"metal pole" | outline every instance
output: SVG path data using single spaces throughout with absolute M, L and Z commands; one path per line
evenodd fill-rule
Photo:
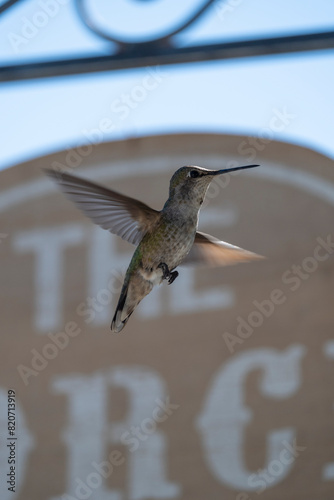
M 235 42 L 177 48 L 173 47 L 161 47 L 150 44 L 146 46 L 142 44 L 138 47 L 134 46 L 133 51 L 123 52 L 109 56 L 90 57 L 6 66 L 0 68 L 0 82 L 6 82 L 49 77 L 64 76 L 97 72 L 113 71 L 150 66 L 200 62 L 218 60 L 263 56 L 329 49 L 334 49 L 334 31 L 327 32 L 259 39 Z

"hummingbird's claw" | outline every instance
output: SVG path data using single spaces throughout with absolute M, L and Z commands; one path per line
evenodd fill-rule
M 173 283 L 178 276 L 180 274 L 176 271 L 172 271 L 174 272 L 171 272 L 169 277 L 168 279 L 168 283 L 169 285 Z
M 161 268 L 163 273 L 163 279 L 166 279 L 168 282 L 168 284 L 172 284 L 179 274 L 177 271 L 170 272 L 170 271 L 167 264 L 163 262 L 161 262 L 158 266 L 158 268 Z
M 161 262 L 157 267 L 162 269 L 163 275 L 163 279 L 168 279 L 170 275 L 170 272 L 167 264 L 163 262 Z

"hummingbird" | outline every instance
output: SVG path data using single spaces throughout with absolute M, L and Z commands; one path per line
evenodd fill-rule
M 45 169 L 46 174 L 55 181 L 68 199 L 75 203 L 78 208 L 96 224 L 136 246 L 133 256 L 127 270 L 114 316 L 111 323 L 111 331 L 121 332 L 135 309 L 144 297 L 150 293 L 154 286 L 166 280 L 168 284 L 173 284 L 179 273 L 175 269 L 181 264 L 187 264 L 213 266 L 222 266 L 262 258 L 254 253 L 222 241 L 210 235 L 197 231 L 199 212 L 209 185 L 216 176 L 239 170 L 253 168 L 260 165 L 247 165 L 226 169 L 212 170 L 197 166 L 185 166 L 178 169 L 170 179 L 169 196 L 161 211 L 154 210 L 144 203 L 103 186 L 68 173 Z

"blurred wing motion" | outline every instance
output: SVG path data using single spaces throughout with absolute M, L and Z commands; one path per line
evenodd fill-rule
M 67 198 L 74 202 L 79 209 L 95 223 L 114 234 L 135 245 L 139 243 L 145 233 L 153 226 L 159 215 L 159 212 L 152 209 L 144 203 L 116 192 L 87 180 L 68 174 L 46 169 L 45 173 L 57 183 Z
M 263 259 L 264 257 L 225 242 L 221 241 L 214 237 L 205 233 L 197 232 L 193 246 L 188 254 L 182 263 L 182 265 L 195 265 L 212 266 L 212 267 L 233 265 L 242 262 L 247 262 L 253 260 Z

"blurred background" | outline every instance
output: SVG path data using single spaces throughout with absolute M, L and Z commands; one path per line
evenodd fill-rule
M 333 307 L 334 199 L 333 143 L 334 5 L 330 0 L 306 1 L 223 0 L 209 1 L 70 0 L 0 1 L 0 50 L 1 170 L 0 225 L 2 349 L 0 404 L 1 447 L 0 451 L 1 497 L 21 500 L 110 499 L 204 499 L 250 500 L 256 498 L 277 499 L 331 500 L 334 493 L 334 397 L 332 380 L 334 373 Z M 265 261 L 219 269 L 179 268 L 180 276 L 171 287 L 163 285 L 144 300 L 121 335 L 110 334 L 109 326 L 133 247 L 87 221 L 43 175 L 41 168 L 65 170 L 106 185 L 160 209 L 167 198 L 169 178 L 181 165 L 194 164 L 215 169 L 258 162 L 260 168 L 236 173 L 211 184 L 201 215 L 200 230 L 268 257 Z

